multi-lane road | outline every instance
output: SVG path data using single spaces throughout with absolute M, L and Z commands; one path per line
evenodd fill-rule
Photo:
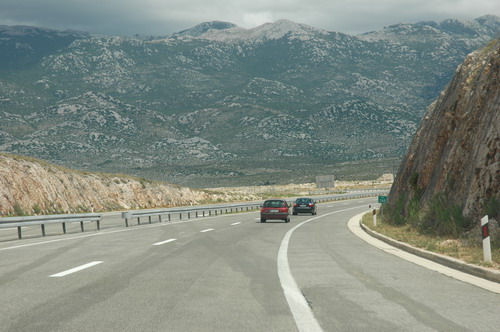
M 106 215 L 101 231 L 0 241 L 0 331 L 294 331 L 298 330 L 351 331 L 498 331 L 500 326 L 500 294 L 459 280 L 390 254 L 387 244 L 382 250 L 355 235 L 347 225 L 352 216 L 368 210 L 368 205 L 376 203 L 374 198 L 320 204 L 317 216 L 304 215 L 292 216 L 292 223 L 274 222 L 261 223 L 257 212 L 240 213 L 165 223 L 155 223 L 125 228 L 117 215 Z

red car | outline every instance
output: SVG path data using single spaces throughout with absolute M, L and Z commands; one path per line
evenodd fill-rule
M 265 201 L 261 209 L 261 222 L 263 223 L 268 220 L 273 219 L 282 220 L 286 222 L 290 222 L 290 210 L 288 204 L 285 200 L 281 199 L 271 199 Z

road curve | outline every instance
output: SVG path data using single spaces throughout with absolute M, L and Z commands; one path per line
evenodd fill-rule
M 125 229 L 105 229 L 100 232 L 5 242 L 0 243 L 0 291 L 2 302 L 0 309 L 0 331 L 165 331 L 288 331 L 299 330 L 298 324 L 286 299 L 278 269 L 278 256 L 286 234 L 302 222 L 310 220 L 294 230 L 288 238 L 287 249 L 289 275 L 296 283 L 319 327 L 325 331 L 475 331 L 494 331 L 500 324 L 500 295 L 456 280 L 393 256 L 364 242 L 349 231 L 347 221 L 376 202 L 374 198 L 320 204 L 318 219 L 307 215 L 292 216 L 292 223 L 273 222 L 259 223 L 257 212 L 242 213 L 177 222 L 137 226 Z

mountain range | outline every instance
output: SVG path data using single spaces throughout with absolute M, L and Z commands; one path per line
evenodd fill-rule
M 314 175 L 335 172 L 338 165 L 364 164 L 379 160 L 382 167 L 352 168 L 350 175 L 358 178 L 374 176 L 389 171 L 390 161 L 402 156 L 429 104 L 436 99 L 467 54 L 489 42 L 500 32 L 500 18 L 489 15 L 471 21 L 457 20 L 392 25 L 380 30 L 355 36 L 327 31 L 283 19 L 248 30 L 226 22 L 208 22 L 174 34 L 149 38 L 105 36 L 73 31 L 60 31 L 26 26 L 0 26 L 0 151 L 28 155 L 69 167 L 95 171 L 118 172 L 197 187 L 231 184 L 255 184 L 313 180 Z

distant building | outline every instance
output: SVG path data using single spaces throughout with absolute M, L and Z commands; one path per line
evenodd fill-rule
M 325 188 L 330 189 L 335 187 L 335 179 L 334 175 L 326 175 L 324 176 L 316 176 L 316 184 L 317 188 Z

